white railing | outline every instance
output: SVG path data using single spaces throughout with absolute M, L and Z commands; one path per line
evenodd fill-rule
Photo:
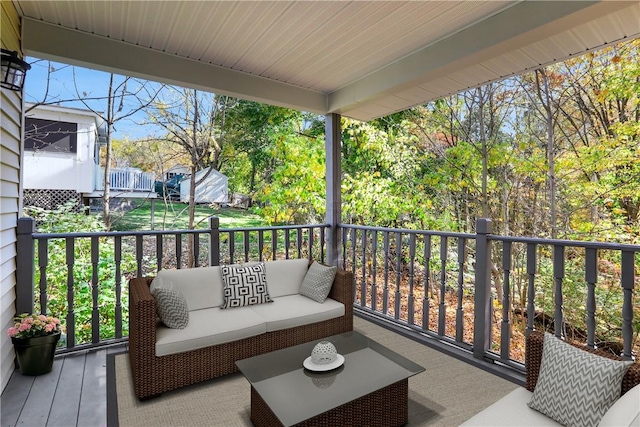
M 138 191 L 151 192 L 155 191 L 155 177 L 153 173 L 145 172 L 135 168 L 125 168 L 123 169 L 111 169 L 110 174 L 110 186 L 111 190 L 130 191 Z M 96 190 L 104 190 L 104 168 L 96 168 Z

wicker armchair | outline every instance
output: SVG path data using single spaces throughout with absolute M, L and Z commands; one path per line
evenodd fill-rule
M 129 281 L 129 314 L 130 318 L 129 345 L 129 355 L 136 397 L 146 399 L 174 389 L 207 380 L 237 371 L 236 361 L 260 354 L 353 330 L 353 276 L 351 272 L 338 269 L 329 297 L 345 305 L 345 314 L 341 317 L 288 329 L 270 332 L 236 341 L 177 354 L 162 356 L 155 356 L 157 319 L 155 301 L 148 289 L 153 277 L 136 278 Z

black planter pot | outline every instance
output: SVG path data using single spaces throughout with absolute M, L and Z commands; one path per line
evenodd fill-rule
M 55 351 L 57 343 L 61 335 L 60 331 L 53 334 L 39 337 L 19 338 L 12 337 L 12 341 L 16 354 L 20 370 L 23 375 L 35 376 L 48 373 L 52 370 Z

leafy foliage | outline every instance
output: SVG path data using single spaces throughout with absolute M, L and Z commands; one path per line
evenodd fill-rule
M 76 344 L 90 342 L 92 338 L 92 314 L 95 306 L 99 314 L 100 339 L 107 339 L 116 337 L 115 323 L 116 311 L 119 307 L 123 313 L 123 335 L 127 336 L 128 326 L 128 297 L 127 280 L 136 270 L 136 263 L 131 251 L 122 250 L 120 265 L 122 275 L 116 278 L 115 271 L 116 262 L 114 242 L 112 238 L 99 238 L 97 272 L 98 282 L 93 283 L 93 268 L 91 253 L 91 239 L 83 238 L 76 238 L 74 243 L 72 288 L 73 306 L 68 306 L 67 260 L 65 238 L 39 240 L 38 244 L 47 244 L 47 263 L 44 271 L 46 286 L 45 294 L 41 296 L 40 283 L 43 272 L 36 268 L 35 287 L 35 310 L 60 318 L 68 331 L 71 314 L 73 316 Z M 39 232 L 46 233 L 98 232 L 106 230 L 98 217 L 75 212 L 73 203 L 68 203 L 55 210 L 49 211 L 38 208 L 28 208 L 25 213 L 36 220 Z M 117 289 L 119 285 L 121 298 L 117 300 Z M 46 303 L 46 309 L 40 303 L 42 297 Z M 93 293 L 96 288 L 97 298 L 94 302 Z M 36 267 L 43 260 L 35 259 Z

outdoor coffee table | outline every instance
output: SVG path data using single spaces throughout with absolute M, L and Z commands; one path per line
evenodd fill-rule
M 379 426 L 393 426 L 406 424 L 408 420 L 408 378 L 426 369 L 361 334 L 353 331 L 238 361 L 236 365 L 251 384 L 251 420 L 255 426 L 328 425 L 335 426 L 356 425 Z M 344 365 L 330 372 L 314 372 L 303 368 L 303 362 L 310 354 L 316 343 L 324 340 L 332 342 L 345 359 Z

